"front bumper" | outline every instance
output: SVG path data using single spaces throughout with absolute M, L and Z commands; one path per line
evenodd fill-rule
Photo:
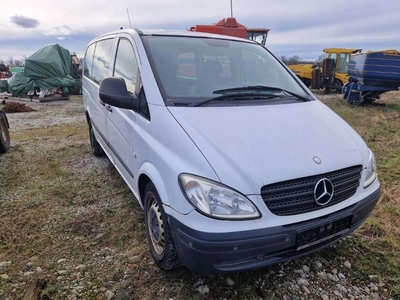
M 306 255 L 328 246 L 354 231 L 364 222 L 380 198 L 381 191 L 380 188 L 359 202 L 341 210 L 319 218 L 284 226 L 228 233 L 209 233 L 196 230 L 188 227 L 171 216 L 169 218 L 176 248 L 183 265 L 195 273 L 205 274 L 226 273 L 263 267 L 279 263 Z M 319 235 L 316 242 L 312 235 L 319 232 L 335 226 L 339 229 L 331 231 L 324 239 Z M 345 230 L 343 225 L 346 221 Z

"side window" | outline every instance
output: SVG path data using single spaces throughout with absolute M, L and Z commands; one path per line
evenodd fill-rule
M 338 54 L 336 53 L 332 53 L 330 56 L 330 57 L 333 61 L 334 62 L 332 68 L 334 69 L 332 70 L 333 72 L 336 68 L 336 66 L 338 58 Z
M 97 83 L 99 83 L 108 75 L 108 71 L 110 64 L 111 52 L 113 43 L 113 39 L 109 39 L 105 40 L 98 41 L 94 54 L 92 73 L 91 79 Z
M 113 76 L 123 78 L 125 81 L 127 88 L 129 92 L 134 93 L 135 91 L 138 73 L 138 65 L 134 51 L 130 42 L 126 39 L 120 39 L 117 50 L 114 72 Z
M 96 43 L 92 43 L 87 49 L 85 54 L 84 65 L 84 76 L 90 78 L 91 76 L 93 62 L 93 58 L 95 49 Z
M 347 73 L 349 61 L 349 54 L 342 54 L 344 53 L 340 54 L 339 63 L 337 70 L 340 73 Z

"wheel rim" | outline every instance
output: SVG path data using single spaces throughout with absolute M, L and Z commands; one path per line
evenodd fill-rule
M 2 118 L 0 121 L 0 128 L 3 139 L 8 146 L 10 143 L 10 139 L 7 126 L 5 123 L 5 122 Z
M 164 238 L 164 229 L 161 212 L 160 208 L 157 202 L 153 196 L 150 200 L 150 205 L 147 214 L 147 224 L 152 245 L 157 255 L 162 256 L 164 252 L 165 239 Z

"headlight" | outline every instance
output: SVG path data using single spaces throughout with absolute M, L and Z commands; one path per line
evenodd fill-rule
M 370 185 L 374 182 L 377 177 L 377 172 L 375 156 L 370 149 L 370 154 L 369 161 L 367 167 L 365 171 L 365 177 L 364 188 L 368 187 Z
M 254 204 L 244 196 L 233 190 L 216 182 L 192 175 L 186 174 L 180 174 L 179 179 L 183 191 L 186 197 L 189 201 L 197 210 L 206 215 L 214 218 L 223 219 L 252 219 L 260 217 L 260 214 Z

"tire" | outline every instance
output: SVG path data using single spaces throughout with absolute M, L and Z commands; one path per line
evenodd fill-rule
M 329 92 L 332 93 L 341 93 L 343 85 L 341 81 L 337 79 L 334 79 L 330 87 L 327 88 L 329 88 Z
M 95 137 L 93 128 L 91 124 L 89 122 L 89 131 L 90 143 L 93 155 L 97 157 L 101 157 L 105 155 L 105 154 L 102 148 L 98 142 Z
M 162 205 L 162 203 L 157 191 L 152 182 L 149 182 L 146 187 L 144 195 L 144 214 L 146 233 L 149 246 L 153 259 L 160 268 L 164 270 L 171 270 L 181 265 L 178 254 L 175 247 L 170 227 L 168 223 L 167 217 Z
M 10 139 L 9 128 L 7 118 L 4 112 L 2 111 L 0 111 L 0 153 L 4 153 L 8 151 L 10 147 Z

